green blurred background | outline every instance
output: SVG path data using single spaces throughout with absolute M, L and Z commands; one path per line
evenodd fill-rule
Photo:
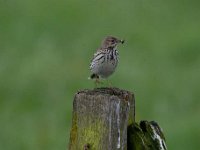
M 157 121 L 163 129 L 167 140 L 168 149 L 178 150 L 199 149 L 200 145 L 200 76 L 200 17 L 199 1 L 191 0 L 174 1 L 148 0 L 84 0 L 16 0 L 0 0 L 0 150 L 65 150 L 68 143 L 71 124 L 73 95 L 79 90 L 87 88 L 92 89 L 95 83 L 86 79 L 90 75 L 89 63 L 95 50 L 106 35 L 112 35 L 126 39 L 126 44 L 119 46 L 120 63 L 116 72 L 110 79 L 114 86 L 135 92 L 136 101 L 136 121 L 144 119 Z

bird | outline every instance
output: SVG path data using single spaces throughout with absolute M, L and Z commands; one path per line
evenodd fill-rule
M 101 45 L 94 54 L 93 58 L 91 61 L 90 65 L 91 77 L 90 75 L 89 79 L 95 79 L 95 83 L 100 83 L 99 79 L 102 78 L 102 79 L 106 79 L 115 72 L 117 66 L 119 61 L 119 54 L 117 48 L 118 44 L 123 44 L 125 40 L 121 40 L 113 36 L 108 36 L 104 38 L 104 39 L 101 43 Z

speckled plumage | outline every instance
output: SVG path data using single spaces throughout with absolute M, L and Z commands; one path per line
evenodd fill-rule
M 90 69 L 92 74 L 90 78 L 94 78 L 97 79 L 101 77 L 102 78 L 106 78 L 113 74 L 118 64 L 119 59 L 119 55 L 117 50 L 117 46 L 119 43 L 123 43 L 124 41 L 112 36 L 107 36 L 103 41 L 100 48 L 96 50 L 98 51 L 95 53 L 90 65 Z

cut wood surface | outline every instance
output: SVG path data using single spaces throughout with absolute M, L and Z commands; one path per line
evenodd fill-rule
M 127 125 L 133 123 L 135 118 L 135 103 L 133 93 L 125 90 L 121 90 L 117 88 L 99 88 L 92 90 L 87 90 L 79 91 L 75 96 L 73 104 L 73 114 L 72 127 L 70 137 L 69 150 L 81 150 L 85 149 L 98 150 L 120 150 L 127 149 Z

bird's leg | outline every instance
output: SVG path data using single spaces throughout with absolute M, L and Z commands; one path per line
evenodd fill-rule
M 107 84 L 109 88 L 112 88 L 112 84 L 107 78 Z
M 99 77 L 96 77 L 95 80 L 95 87 L 98 87 L 98 85 L 104 83 L 100 81 Z
M 99 79 L 97 77 L 95 80 L 95 88 L 97 88 L 99 83 Z

